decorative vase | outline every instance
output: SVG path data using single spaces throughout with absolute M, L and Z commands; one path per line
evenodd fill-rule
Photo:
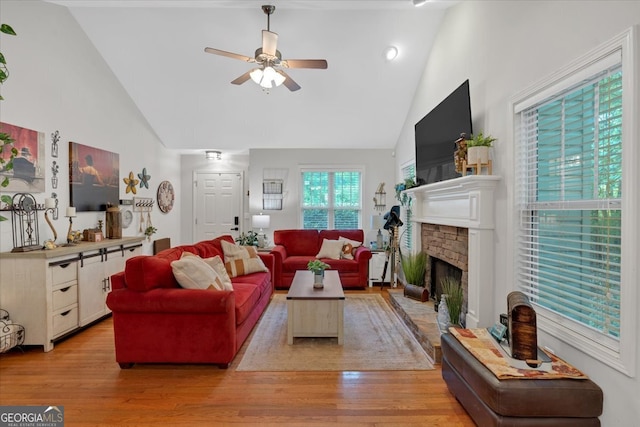
M 319 270 L 321 271 L 314 271 L 314 288 L 319 289 L 324 287 L 323 282 L 324 274 L 324 270 Z
M 483 164 L 487 164 L 489 159 L 489 148 L 491 147 L 485 146 L 475 146 L 467 148 L 467 164 L 471 165 L 479 163 Z
M 51 180 L 53 189 L 57 189 L 58 183 L 58 177 L 56 175 L 52 175 Z
M 438 308 L 437 321 L 441 332 L 447 332 L 450 321 L 450 317 L 446 300 L 447 295 L 442 293 L 440 302 Z

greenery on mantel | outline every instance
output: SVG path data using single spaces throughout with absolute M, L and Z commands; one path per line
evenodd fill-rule
M 468 142 L 467 140 L 467 147 L 475 147 L 482 146 L 491 147 L 493 142 L 497 140 L 490 135 L 486 136 L 484 136 L 482 132 L 481 132 L 471 138 Z
M 13 160 L 17 154 L 17 150 L 13 145 L 15 141 L 9 134 L 0 132 L 0 169 L 8 171 L 13 170 Z M 0 85 L 5 83 L 9 76 L 9 72 L 4 55 L 0 51 Z M 0 24 L 0 32 L 6 34 L 15 36 L 16 34 L 12 27 L 6 24 Z M 11 198 L 7 195 L 1 195 L 0 200 L 1 202 L 8 205 L 11 204 Z M 6 175 L 0 183 L 0 187 L 4 188 L 9 185 L 9 179 Z M 10 155 L 8 159 L 4 159 L 3 153 L 5 153 L 10 151 Z M 4 221 L 8 219 L 0 215 L 0 221 Z M 4 99 L 0 94 L 0 101 Z

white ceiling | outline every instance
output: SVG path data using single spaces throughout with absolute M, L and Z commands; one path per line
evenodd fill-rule
M 393 148 L 401 131 L 443 13 L 456 1 L 434 0 L 419 8 L 413 6 L 411 0 L 240 1 L 100 0 L 52 1 L 69 9 L 166 147 L 184 152 L 213 148 L 228 153 L 245 153 L 250 148 Z M 283 86 L 271 90 L 268 94 L 250 80 L 240 86 L 229 83 L 256 65 L 206 53 L 204 47 L 212 47 L 253 57 L 255 49 L 261 46 L 261 30 L 267 28 L 267 16 L 261 10 L 261 4 L 273 4 L 277 7 L 270 21 L 270 30 L 279 34 L 278 47 L 284 59 L 327 59 L 328 70 L 288 69 L 288 73 L 303 89 L 293 93 Z M 391 44 L 399 49 L 399 57 L 394 62 L 386 62 L 382 52 Z

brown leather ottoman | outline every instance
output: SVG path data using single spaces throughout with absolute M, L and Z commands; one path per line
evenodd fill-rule
M 442 375 L 450 391 L 463 406 L 476 423 L 480 427 L 491 426 L 601 426 L 598 417 L 602 413 L 603 395 L 599 386 L 587 379 L 516 379 L 500 380 L 480 362 L 451 334 L 446 333 L 441 336 L 442 362 Z

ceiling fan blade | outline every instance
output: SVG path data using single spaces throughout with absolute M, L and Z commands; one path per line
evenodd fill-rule
M 291 92 L 301 89 L 301 87 L 286 73 L 282 70 L 277 70 L 276 72 L 280 73 L 282 75 L 286 78 L 283 83 L 284 86 L 288 88 Z
M 289 59 L 281 61 L 280 65 L 286 68 L 299 68 L 322 69 L 327 69 L 328 65 L 327 61 L 323 59 L 306 59 L 302 60 L 296 59 Z
M 276 56 L 277 42 L 278 38 L 278 34 L 267 30 L 262 30 L 262 52 L 267 55 Z
M 252 58 L 247 56 L 234 53 L 226 51 L 208 47 L 205 47 L 205 52 L 217 55 L 228 57 L 233 59 L 237 59 L 246 62 L 255 62 L 255 58 Z
M 250 79 L 250 74 L 252 70 L 250 70 L 240 76 L 231 82 L 231 83 L 236 85 L 240 85 L 244 83 Z

